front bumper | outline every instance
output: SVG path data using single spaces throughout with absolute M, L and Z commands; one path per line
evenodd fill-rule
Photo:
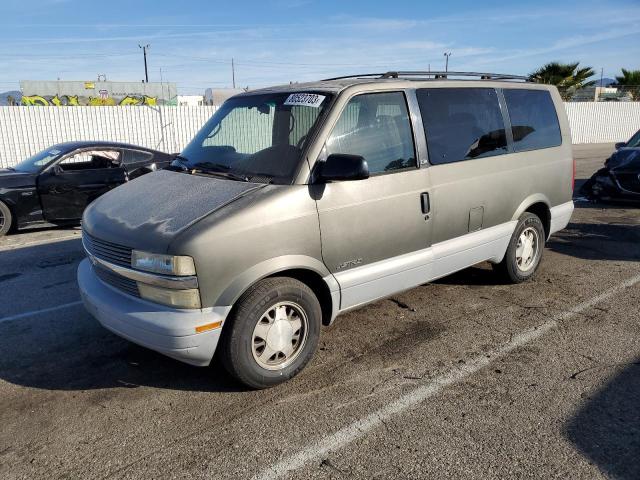
M 85 259 L 80 263 L 77 274 L 80 293 L 85 307 L 105 328 L 130 341 L 173 358 L 192 365 L 205 366 L 211 362 L 221 334 L 221 327 L 195 334 L 197 328 L 217 322 L 224 322 L 232 307 L 217 307 L 196 310 L 171 308 L 127 295 L 104 283 L 97 277 L 89 260 Z

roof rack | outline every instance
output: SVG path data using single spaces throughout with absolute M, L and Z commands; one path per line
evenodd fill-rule
M 490 73 L 468 72 L 438 71 L 390 71 L 383 73 L 371 73 L 356 75 L 350 75 L 324 79 L 324 81 L 328 81 L 355 78 L 363 78 L 376 77 L 380 79 L 400 78 L 409 77 L 418 77 L 430 79 L 446 79 L 450 77 L 478 77 L 483 80 L 514 80 L 527 82 L 529 77 L 509 74 Z

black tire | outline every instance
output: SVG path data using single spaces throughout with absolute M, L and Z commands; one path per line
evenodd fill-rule
M 322 316 L 319 301 L 311 289 L 303 283 L 295 279 L 287 277 L 275 277 L 261 280 L 241 296 L 224 325 L 219 347 L 219 357 L 229 374 L 248 387 L 259 389 L 271 387 L 286 381 L 298 374 L 313 356 L 318 344 Z M 288 307 L 293 309 L 293 319 L 297 315 L 304 327 L 297 330 L 300 342 L 291 356 L 290 363 L 285 362 L 286 357 L 278 358 L 284 353 L 278 352 L 274 357 L 274 362 L 283 361 L 282 367 L 276 365 L 264 367 L 257 358 L 260 341 L 256 333 L 259 321 L 264 325 L 270 325 L 266 316 L 277 308 Z M 264 352 L 268 345 L 268 340 L 264 340 Z M 303 312 L 296 312 L 298 307 Z
M 499 264 L 493 264 L 494 270 L 510 283 L 522 283 L 532 278 L 536 271 L 542 258 L 546 238 L 543 224 L 538 216 L 529 212 L 525 212 L 520 217 L 510 241 L 504 258 Z M 526 265 L 526 268 L 522 268 L 519 264 L 517 252 L 521 240 L 521 236 L 525 230 L 536 236 L 537 243 L 535 252 L 534 253 L 535 257 L 531 258 L 531 262 Z M 535 235 L 531 230 L 535 230 Z
M 6 235 L 11 229 L 13 221 L 12 213 L 11 212 L 7 205 L 0 201 L 0 237 Z

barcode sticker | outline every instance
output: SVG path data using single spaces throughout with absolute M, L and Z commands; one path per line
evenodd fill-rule
M 326 97 L 322 95 L 311 93 L 294 93 L 289 96 L 284 103 L 284 105 L 297 106 L 310 106 L 308 107 L 318 108 L 322 103 Z

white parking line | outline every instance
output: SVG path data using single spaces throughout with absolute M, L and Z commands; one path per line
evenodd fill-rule
M 22 243 L 8 244 L 4 245 L 0 243 L 0 251 L 12 250 L 25 247 L 43 245 L 56 243 L 71 239 L 78 238 L 80 240 L 81 236 L 80 232 L 75 234 L 52 238 L 37 240 L 30 242 Z
M 0 323 L 16 320 L 37 315 L 45 313 L 48 313 L 80 305 L 83 303 L 80 301 L 76 301 L 52 307 L 26 312 L 2 318 L 0 318 Z
M 402 413 L 440 392 L 444 388 L 456 383 L 486 367 L 497 359 L 541 337 L 551 330 L 557 327 L 559 323 L 585 311 L 597 304 L 640 282 L 639 274 L 593 298 L 576 306 L 565 312 L 556 316 L 539 326 L 524 331 L 516 335 L 507 343 L 468 361 L 461 367 L 453 369 L 406 394 L 384 407 L 322 439 L 308 445 L 298 452 L 285 458 L 254 477 L 255 480 L 270 479 L 280 477 L 326 455 L 331 452 L 342 448 L 380 426 L 391 417 Z

